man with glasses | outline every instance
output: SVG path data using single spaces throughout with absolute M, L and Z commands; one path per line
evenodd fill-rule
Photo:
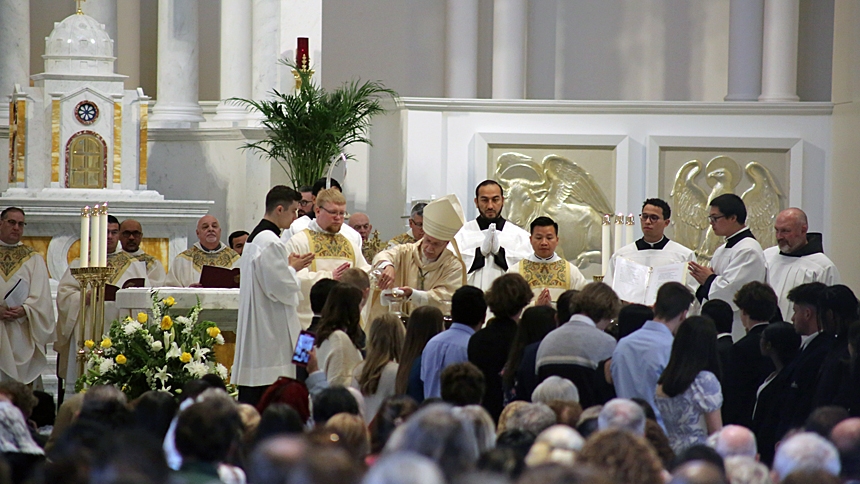
M 605 277 L 604 282 L 612 287 L 617 258 L 622 257 L 649 267 L 655 267 L 678 263 L 695 261 L 695 256 L 693 251 L 665 236 L 664 232 L 670 223 L 671 209 L 668 203 L 658 198 L 651 198 L 644 201 L 640 218 L 640 225 L 643 233 L 643 237 L 621 248 L 611 257 Z M 687 285 L 693 292 L 698 287 L 698 283 L 691 276 L 687 281 Z
M 20 243 L 25 227 L 25 213 L 18 207 L 9 207 L 0 213 L 0 289 L 5 297 L 0 303 L 0 381 L 15 381 L 30 383 L 37 379 L 47 365 L 46 345 L 54 339 L 55 323 L 47 268 L 43 257 L 33 249 Z
M 315 217 L 314 210 L 314 204 L 315 194 L 312 186 L 303 186 L 298 189 L 303 199 L 299 200 L 298 217 L 307 216 L 312 219 Z
M 128 219 L 123 221 L 119 228 L 119 238 L 123 250 L 115 256 L 115 260 L 111 265 L 118 267 L 123 267 L 136 261 L 143 262 L 146 267 L 146 287 L 162 287 L 166 278 L 166 273 L 162 263 L 152 256 L 144 252 L 140 247 L 143 237 L 142 225 L 137 221 L 133 219 Z
M 766 262 L 762 248 L 751 232 L 745 225 L 747 213 L 743 200 L 735 194 L 723 194 L 710 201 L 708 219 L 715 234 L 726 238 L 726 242 L 717 248 L 710 262 L 710 267 L 703 266 L 695 262 L 690 263 L 690 273 L 700 285 L 695 294 L 700 303 L 705 300 L 720 299 L 729 303 L 733 311 L 733 338 L 738 341 L 745 333 L 740 317 L 740 310 L 734 302 L 734 294 L 748 282 L 757 281 L 766 282 Z
M 391 239 L 388 244 L 389 249 L 401 244 L 412 244 L 422 239 L 424 235 L 423 224 L 423 219 L 424 209 L 428 203 L 420 202 L 413 205 L 408 218 L 409 230 L 406 232 L 398 235 Z
M 319 191 L 315 201 L 315 219 L 304 229 L 296 233 L 286 241 L 287 252 L 299 254 L 314 253 L 314 259 L 310 266 L 298 272 L 298 277 L 301 282 L 303 298 L 298 307 L 299 318 L 303 328 L 309 327 L 313 315 L 310 305 L 310 290 L 314 283 L 323 278 L 338 280 L 343 273 L 352 266 L 368 272 L 370 266 L 363 257 L 361 236 L 353 229 L 345 230 L 348 226 L 344 223 L 346 215 L 346 200 L 339 189 L 333 188 Z
M 299 207 L 295 221 L 288 228 L 284 229 L 281 235 L 282 241 L 287 242 L 292 236 L 305 230 L 316 217 L 317 208 L 319 203 L 315 200 L 320 191 L 329 188 L 338 190 L 342 193 L 342 188 L 339 182 L 333 178 L 329 179 L 324 177 L 317 180 L 311 188 L 309 192 L 302 192 L 302 198 L 299 202 Z M 352 237 L 360 237 L 358 233 L 353 228 L 344 223 L 343 230 Z

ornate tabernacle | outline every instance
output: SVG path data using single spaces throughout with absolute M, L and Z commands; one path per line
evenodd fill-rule
M 105 292 L 105 286 L 114 274 L 114 269 L 110 267 L 87 267 L 85 268 L 70 268 L 72 275 L 79 281 L 81 289 L 81 309 L 78 316 L 77 329 L 77 343 L 79 347 L 77 351 L 78 371 L 79 376 L 83 374 L 87 351 L 102 352 L 101 348 L 96 346 L 95 341 L 100 341 L 105 329 L 104 318 Z M 92 297 L 87 298 L 87 293 L 91 293 Z

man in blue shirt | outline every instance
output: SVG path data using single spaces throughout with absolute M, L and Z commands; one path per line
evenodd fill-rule
M 659 288 L 654 308 L 654 320 L 647 321 L 642 328 L 623 338 L 619 341 L 612 355 L 611 371 L 617 397 L 629 399 L 639 398 L 648 402 L 654 410 L 662 426 L 662 420 L 654 403 L 654 398 L 658 379 L 668 363 L 675 334 L 686 317 L 694 296 L 686 286 L 676 282 L 669 282 Z
M 452 364 L 468 361 L 468 344 L 471 337 L 484 323 L 487 308 L 483 293 L 480 289 L 472 286 L 463 286 L 455 291 L 452 298 L 451 316 L 454 322 L 449 329 L 435 336 L 429 341 L 423 350 L 421 364 L 421 379 L 424 384 L 424 398 L 433 398 L 441 396 L 440 376 L 443 369 Z

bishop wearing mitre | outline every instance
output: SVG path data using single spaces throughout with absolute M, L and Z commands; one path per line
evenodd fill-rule
M 447 248 L 449 243 L 464 224 L 465 220 L 459 200 L 452 194 L 434 201 L 424 207 L 423 225 L 424 235 L 422 239 L 412 243 L 396 245 L 377 254 L 374 259 L 374 270 L 381 272 L 377 282 L 379 290 L 397 288 L 402 292 L 405 302 L 402 313 L 409 315 L 414 308 L 426 305 L 434 306 L 445 312 L 455 290 L 465 284 L 465 267 L 459 255 Z M 387 311 L 388 299 L 375 290 L 371 315 L 371 319 Z
M 225 268 L 229 269 L 239 267 L 239 254 L 222 242 L 221 237 L 222 230 L 217 219 L 211 215 L 205 215 L 198 220 L 196 231 L 198 242 L 188 249 L 180 253 L 173 261 L 168 272 L 165 285 L 173 287 L 200 287 L 200 275 L 204 265 Z
M 340 190 L 332 188 L 323 190 L 317 194 L 315 202 L 315 217 L 305 229 L 296 233 L 286 241 L 287 253 L 305 254 L 310 253 L 314 254 L 314 259 L 310 266 L 298 272 L 298 278 L 301 282 L 303 296 L 298 308 L 299 318 L 303 329 L 309 328 L 313 314 L 310 305 L 310 290 L 314 283 L 323 278 L 338 280 L 343 273 L 352 266 L 367 272 L 370 268 L 361 252 L 361 236 L 353 230 L 345 231 L 346 200 Z

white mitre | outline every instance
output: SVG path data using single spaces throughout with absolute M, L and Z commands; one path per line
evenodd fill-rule
M 444 241 L 452 241 L 457 233 L 465 223 L 465 217 L 459 200 L 455 194 L 450 194 L 435 200 L 426 205 L 424 209 L 424 232 L 432 237 Z

